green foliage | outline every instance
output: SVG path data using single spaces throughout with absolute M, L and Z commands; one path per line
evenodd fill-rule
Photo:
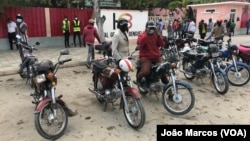
M 125 9 L 140 10 L 146 10 L 151 9 L 157 6 L 158 0 L 121 0 L 121 5 L 122 5 L 121 9 Z

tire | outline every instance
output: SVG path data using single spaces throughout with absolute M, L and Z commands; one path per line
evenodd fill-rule
M 185 77 L 187 78 L 185 79 L 192 80 L 196 77 L 193 75 L 191 74 L 193 74 L 192 71 L 192 67 L 191 63 L 187 61 L 183 61 L 182 66 L 183 64 L 183 69 L 184 73 L 183 71 Z
M 68 117 L 66 112 L 62 105 L 61 105 L 58 103 L 54 106 L 53 107 L 57 107 L 57 118 L 59 114 L 58 110 L 59 111 L 62 113 L 60 113 L 62 117 L 62 121 L 58 121 L 58 118 L 55 122 L 55 120 L 48 121 L 48 118 L 54 118 L 50 116 L 53 116 L 51 112 L 52 110 L 52 106 L 51 103 L 46 103 L 48 104 L 45 104 L 40 112 L 36 112 L 35 115 L 35 126 L 38 133 L 44 138 L 50 140 L 55 140 L 61 137 L 64 133 L 67 127 L 68 121 Z M 60 129 L 53 133 L 47 133 L 49 132 L 45 131 L 43 125 L 47 130 L 50 126 L 53 129 Z M 57 123 L 60 123 L 59 128 L 55 128 L 55 126 L 58 126 Z M 41 123 L 44 122 L 46 123 Z M 55 125 L 53 124 L 57 124 Z
M 126 95 L 126 100 L 128 104 L 129 112 L 127 113 L 125 109 L 125 105 L 123 105 L 123 109 L 124 115 L 126 119 L 126 120 L 131 127 L 138 130 L 139 129 L 143 127 L 145 123 L 146 116 L 144 108 L 140 99 L 137 99 L 133 97 L 130 95 Z
M 165 109 L 169 112 L 174 115 L 182 115 L 186 114 L 191 111 L 194 106 L 195 102 L 195 97 L 191 88 L 188 88 L 185 84 L 181 83 L 176 83 L 176 88 L 177 94 L 173 94 L 174 90 L 173 84 L 169 85 L 168 87 L 164 89 L 162 96 L 162 103 Z M 188 100 L 187 102 L 183 100 Z
M 249 69 L 245 66 L 237 64 L 237 66 L 238 72 L 236 72 L 234 65 L 229 66 L 229 68 L 227 68 L 226 73 L 228 80 L 228 81 L 231 85 L 238 86 L 242 86 L 248 83 L 250 79 L 250 74 Z
M 221 72 L 215 72 L 215 75 L 213 73 L 212 80 L 213 84 L 216 90 L 219 94 L 226 94 L 229 88 L 229 83 L 227 78 L 225 74 L 224 76 Z M 217 76 L 218 81 L 215 80 L 215 76 L 216 74 L 216 78 Z
M 22 72 L 19 72 L 20 77 L 24 79 L 27 78 L 27 68 L 25 67 L 20 71 Z

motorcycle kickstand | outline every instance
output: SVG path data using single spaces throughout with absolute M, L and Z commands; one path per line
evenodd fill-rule
M 105 112 L 107 108 L 108 103 L 106 101 L 104 107 L 103 111 Z M 115 109 L 113 101 L 111 104 L 112 104 L 113 109 Z

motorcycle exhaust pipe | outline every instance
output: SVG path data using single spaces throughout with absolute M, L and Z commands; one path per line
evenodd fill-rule
M 93 93 L 99 97 L 103 97 L 103 95 L 96 91 L 92 88 L 89 88 L 89 91 Z

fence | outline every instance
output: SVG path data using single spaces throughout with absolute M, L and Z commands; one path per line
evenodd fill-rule
M 57 8 L 48 8 L 30 7 L 24 8 L 10 7 L 5 10 L 5 14 L 1 20 L 0 18 L 0 27 L 1 31 L 0 34 L 0 38 L 7 38 L 7 18 L 11 17 L 15 22 L 16 16 L 19 12 L 24 18 L 24 21 L 27 23 L 28 27 L 28 33 L 29 37 L 43 37 L 58 36 L 62 36 L 63 34 L 61 30 L 61 21 L 63 20 L 64 16 L 68 16 L 68 20 L 72 21 L 75 15 L 78 16 L 79 20 L 81 20 L 82 24 L 82 28 L 83 27 L 87 24 L 88 19 L 91 18 L 93 10 L 91 9 L 79 9 Z

